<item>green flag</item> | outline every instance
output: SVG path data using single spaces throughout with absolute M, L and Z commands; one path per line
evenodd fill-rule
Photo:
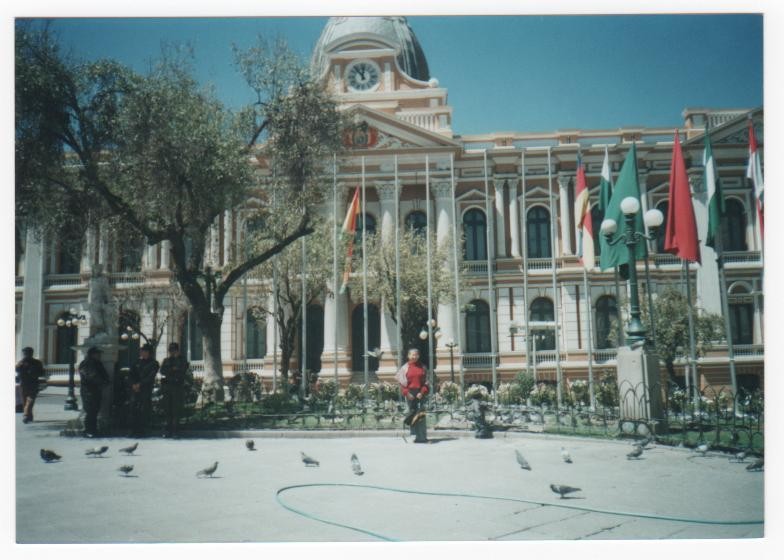
M 636 145 L 633 144 L 627 155 L 618 178 L 613 192 L 604 215 L 604 219 L 614 219 L 618 225 L 615 237 L 619 236 L 625 227 L 625 218 L 620 208 L 621 201 L 628 197 L 633 197 L 640 201 L 640 196 L 637 175 L 637 166 Z M 627 264 L 629 260 L 627 246 L 621 241 L 613 246 L 604 243 L 601 253 L 600 266 L 603 271 L 613 267 Z M 640 208 L 634 219 L 636 232 L 644 233 L 642 212 Z M 641 241 L 635 245 L 636 259 L 643 259 L 646 255 L 645 243 Z
M 721 235 L 721 221 L 722 217 L 725 213 L 725 203 L 721 187 L 720 179 L 717 172 L 715 161 L 713 157 L 708 128 L 706 122 L 704 138 L 705 145 L 703 154 L 704 176 L 704 187 L 707 193 L 708 201 L 708 229 L 706 239 L 706 245 L 716 249 L 717 238 Z
M 595 231 L 599 231 L 600 226 L 608 207 L 612 192 L 612 177 L 610 169 L 608 150 L 605 146 L 605 156 L 601 172 L 599 197 L 598 204 L 598 208 L 601 213 L 601 216 L 598 222 L 593 224 Z M 608 244 L 603 234 L 599 233 L 599 255 L 604 254 L 607 250 Z

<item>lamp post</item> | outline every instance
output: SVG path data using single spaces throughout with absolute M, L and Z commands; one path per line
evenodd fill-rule
M 57 327 L 68 328 L 69 338 L 74 344 L 69 345 L 70 350 L 69 373 L 68 394 L 65 402 L 64 409 L 78 411 L 78 404 L 75 395 L 75 366 L 76 352 L 75 348 L 76 340 L 76 330 L 71 330 L 87 324 L 87 320 L 84 314 L 79 314 L 75 308 L 70 308 L 68 312 L 62 315 L 57 321 Z
M 640 309 L 636 265 L 636 245 L 644 240 L 652 240 L 656 238 L 656 230 L 663 222 L 663 214 L 657 209 L 648 210 L 644 215 L 644 221 L 651 233 L 649 236 L 635 230 L 635 217 L 640 209 L 640 201 L 634 197 L 627 197 L 622 200 L 620 206 L 621 210 L 624 215 L 625 225 L 623 232 L 613 239 L 618 227 L 617 222 L 610 218 L 604 220 L 601 224 L 600 231 L 606 238 L 609 245 L 613 246 L 622 242 L 627 246 L 630 290 L 630 319 L 626 329 L 627 340 L 632 347 L 635 343 L 646 342 L 646 331 L 640 319 Z
M 141 333 L 139 332 L 131 326 L 127 324 L 125 333 L 124 331 L 120 337 L 124 342 L 128 342 L 130 338 L 131 339 L 137 342 L 140 338 Z M 127 350 L 128 365 L 128 369 L 130 372 L 132 358 L 131 353 L 131 347 L 128 343 Z
M 445 344 L 446 347 L 449 348 L 450 356 L 450 379 L 453 384 L 455 382 L 454 373 L 454 365 L 453 360 L 454 356 L 453 352 L 455 347 L 459 344 L 452 339 L 449 339 Z
M 432 345 L 428 343 L 428 360 L 432 365 L 433 361 L 433 353 L 435 353 L 438 341 L 442 336 L 443 334 L 440 328 L 439 328 L 435 319 L 430 319 L 430 321 L 423 326 L 419 334 L 420 341 L 429 341 L 431 331 L 433 336 Z M 428 380 L 433 387 L 435 379 L 434 370 L 429 372 L 430 379 Z M 433 370 L 436 368 L 433 365 Z
M 540 331 L 532 330 L 527 334 L 528 340 L 532 341 L 532 350 L 533 378 L 535 382 L 537 379 L 537 366 L 536 353 L 537 341 L 542 342 L 546 339 L 546 335 Z M 520 329 L 519 323 L 513 323 L 510 326 L 510 337 L 514 338 L 518 333 Z

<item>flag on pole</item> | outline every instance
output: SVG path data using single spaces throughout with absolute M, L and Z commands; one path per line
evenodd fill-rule
M 758 149 L 753 122 L 750 117 L 749 122 L 749 159 L 746 177 L 752 181 L 754 189 L 754 193 L 757 204 L 757 213 L 761 235 L 764 234 L 764 217 L 763 194 L 763 177 L 761 163 L 760 153 Z
M 696 224 L 687 174 L 678 131 L 676 129 L 672 155 L 671 170 L 669 180 L 669 203 L 667 212 L 664 251 L 675 255 L 684 260 L 692 262 L 700 262 L 700 255 Z
M 703 163 L 704 169 L 704 185 L 708 200 L 708 229 L 706 239 L 706 245 L 715 249 L 718 241 L 717 237 L 721 235 L 721 220 L 725 213 L 725 203 L 720 182 L 712 152 L 707 122 L 705 126 L 704 141 Z
M 350 204 L 341 230 L 348 236 L 348 244 L 344 270 L 340 292 L 342 295 L 346 291 L 350 277 L 355 235 L 358 215 L 360 211 L 360 188 L 357 187 Z
M 593 269 L 595 265 L 595 253 L 593 237 L 593 229 L 589 193 L 586 183 L 585 171 L 580 155 L 578 155 L 575 194 L 575 221 L 577 228 L 578 239 L 577 246 L 577 255 L 585 269 Z
M 612 179 L 609 160 L 608 149 L 605 145 L 605 155 L 601 171 L 598 208 L 601 216 L 599 224 L 595 224 L 598 228 L 601 222 L 604 218 L 612 193 Z M 606 252 L 607 248 L 607 241 L 603 235 L 599 235 L 599 241 L 600 255 Z
M 628 152 L 603 218 L 616 220 L 619 232 L 624 227 L 625 219 L 620 207 L 622 200 L 628 197 L 633 197 L 640 201 L 640 195 L 637 174 L 637 163 L 636 146 L 633 142 L 632 147 Z M 600 258 L 601 269 L 606 270 L 613 267 L 628 264 L 629 259 L 627 246 L 623 243 L 611 245 L 605 243 L 602 247 Z M 634 218 L 635 231 L 642 233 L 644 232 L 642 213 L 638 211 Z M 637 259 L 641 260 L 646 257 L 646 247 L 644 243 L 637 243 L 635 249 L 635 254 Z

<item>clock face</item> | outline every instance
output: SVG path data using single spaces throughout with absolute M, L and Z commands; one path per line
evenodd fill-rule
M 379 83 L 379 68 L 374 64 L 368 61 L 360 61 L 352 64 L 347 71 L 347 81 L 350 89 L 359 92 L 369 91 Z

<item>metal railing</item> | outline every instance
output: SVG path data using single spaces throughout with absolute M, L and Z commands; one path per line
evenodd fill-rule
M 264 357 L 260 359 L 255 359 L 241 360 L 236 362 L 231 365 L 231 370 L 234 374 L 239 373 L 247 371 L 259 372 L 263 371 L 265 362 Z
M 723 261 L 725 265 L 746 264 L 754 264 L 761 265 L 761 253 L 758 251 L 727 251 L 723 253 Z
M 654 266 L 682 266 L 682 262 L 680 258 L 675 255 L 670 254 L 666 253 L 658 253 L 653 255 L 653 262 Z M 644 263 L 641 264 L 644 266 Z
M 108 274 L 110 284 L 114 287 L 118 287 L 122 285 L 142 284 L 145 280 L 145 277 L 143 273 L 139 271 L 132 271 L 128 272 L 116 272 Z
M 481 261 L 463 261 L 466 268 L 466 275 L 478 275 L 487 273 L 487 264 L 486 260 Z M 496 273 L 497 265 L 494 261 L 492 264 L 492 271 Z
M 605 363 L 617 360 L 617 348 L 607 348 L 605 349 L 598 349 L 593 352 L 594 363 Z
M 527 266 L 529 271 L 548 271 L 552 269 L 553 260 L 550 258 L 528 258 L 527 261 Z M 562 268 L 562 259 L 555 259 L 556 268 Z
M 495 353 L 465 353 L 462 357 L 464 369 L 475 369 L 490 368 L 494 361 L 497 366 L 499 362 L 498 357 Z
M 44 283 L 44 288 L 70 288 L 84 286 L 87 284 L 81 279 L 79 272 L 74 274 L 49 274 L 45 276 Z

